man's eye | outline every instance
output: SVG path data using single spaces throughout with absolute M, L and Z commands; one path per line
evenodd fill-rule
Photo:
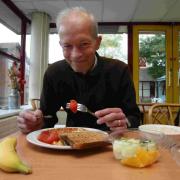
M 70 45 L 63 45 L 63 49 L 69 49 L 73 46 Z
M 84 48 L 90 46 L 90 43 L 83 43 L 79 46 L 82 48 Z

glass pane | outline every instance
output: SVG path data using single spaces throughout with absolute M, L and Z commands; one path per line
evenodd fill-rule
M 178 69 L 179 67 L 178 74 L 178 78 L 179 92 L 178 90 L 179 94 L 179 104 L 180 102 L 180 32 L 179 30 L 178 37 Z
M 50 64 L 57 61 L 64 59 L 63 52 L 61 47 L 59 43 L 59 35 L 57 34 L 50 34 L 49 37 L 49 64 Z
M 26 60 L 25 73 L 25 77 L 24 92 L 24 104 L 28 104 L 29 98 L 29 79 L 30 69 L 30 65 L 29 61 L 27 62 Z
M 102 38 L 103 39 L 99 50 L 98 51 L 98 52 L 100 55 L 113 58 L 118 59 L 127 63 L 127 34 L 125 33 L 121 34 L 101 34 Z M 63 53 L 62 49 L 59 44 L 59 35 L 57 34 L 50 34 L 49 37 L 49 64 L 64 59 Z
M 16 34 L 12 31 L 6 27 L 2 24 L 0 23 L 0 50 L 14 56 L 18 58 L 20 58 L 20 52 L 21 40 L 21 36 Z
M 165 33 L 163 32 L 148 32 L 142 31 L 144 32 L 140 32 L 139 37 L 139 92 L 140 102 L 165 102 L 166 93 L 165 91 L 166 85 L 165 87 L 166 81 L 166 63 L 165 42 Z
M 29 82 L 30 66 L 30 49 L 31 35 L 26 35 L 26 58 L 25 62 L 26 60 L 25 65 L 25 77 L 24 92 L 24 104 L 28 104 L 29 98 Z
M 102 40 L 100 48 L 98 51 L 98 53 L 102 56 L 103 56 L 116 59 L 123 61 L 127 64 L 127 34 L 125 33 L 121 34 L 101 34 L 102 38 Z
M 9 73 L 8 70 L 10 70 L 10 69 L 13 65 L 13 61 L 5 57 L 0 55 L 0 107 L 7 107 L 8 101 L 7 103 L 9 91 L 12 86 L 13 88 L 15 84 L 14 83 L 14 78 L 13 74 Z M 10 76 L 10 75 L 12 75 L 11 79 Z M 19 66 L 19 64 L 16 65 Z

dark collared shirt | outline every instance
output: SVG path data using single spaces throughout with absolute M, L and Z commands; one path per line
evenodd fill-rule
M 136 103 L 135 96 L 135 92 L 133 84 L 128 70 L 128 66 L 124 63 L 118 60 L 114 60 L 102 57 L 97 55 L 97 64 L 93 70 L 84 75 L 80 73 L 74 72 L 67 62 L 64 60 L 56 62 L 49 67 L 45 73 L 44 77 L 43 86 L 41 97 L 41 109 L 44 115 L 53 115 L 54 119 L 45 119 L 45 127 L 53 127 L 57 121 L 56 113 L 62 105 L 67 112 L 67 121 L 66 125 L 74 127 L 86 127 L 95 128 L 103 130 L 108 130 L 105 124 L 99 126 L 96 122 L 97 118 L 87 113 L 78 112 L 74 113 L 66 109 L 66 103 L 73 99 L 82 104 L 86 105 L 91 111 L 95 112 L 95 111 L 110 107 L 117 107 L 121 108 L 127 117 L 131 124 L 132 128 L 138 127 L 140 120 L 140 112 Z

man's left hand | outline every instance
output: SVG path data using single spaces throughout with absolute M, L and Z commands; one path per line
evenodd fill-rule
M 96 117 L 98 118 L 97 123 L 97 124 L 101 124 L 105 123 L 110 129 L 112 131 L 110 135 L 115 136 L 122 135 L 123 133 L 127 131 L 127 124 L 128 120 L 127 119 L 121 108 L 108 108 L 100 110 L 99 110 L 95 112 Z

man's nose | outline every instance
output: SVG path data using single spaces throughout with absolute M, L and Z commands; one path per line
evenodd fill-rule
M 71 54 L 72 56 L 72 57 L 76 58 L 81 56 L 82 54 L 81 50 L 77 47 L 74 47 Z

